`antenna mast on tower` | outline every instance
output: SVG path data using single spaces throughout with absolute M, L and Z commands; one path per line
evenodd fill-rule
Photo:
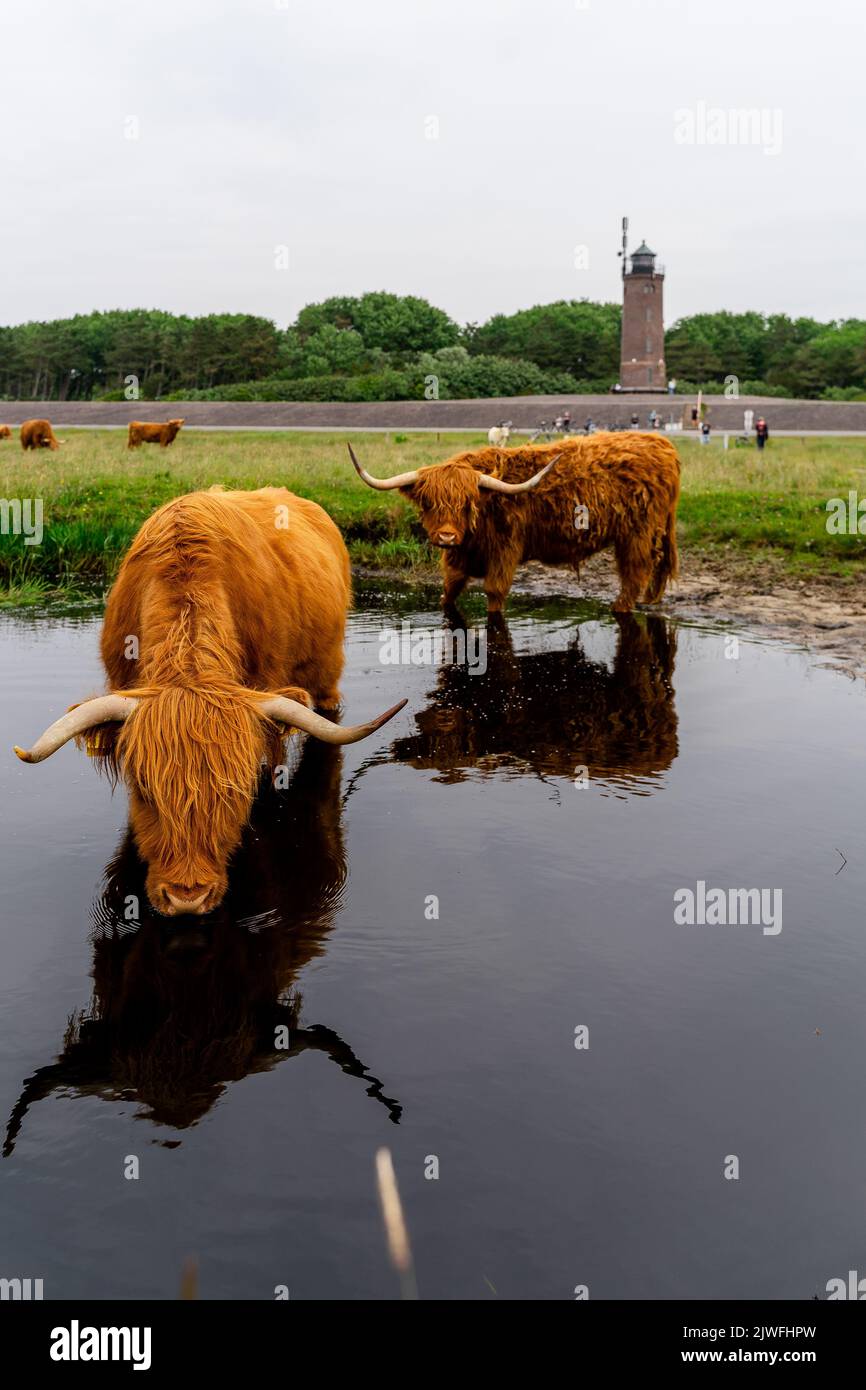
M 627 272 L 627 248 L 628 216 L 622 218 L 622 249 L 616 254 L 622 258 L 622 275 L 624 279 Z

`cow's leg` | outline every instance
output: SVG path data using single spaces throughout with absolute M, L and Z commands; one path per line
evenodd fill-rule
M 443 589 L 442 600 L 442 606 L 445 610 L 454 609 L 456 605 L 456 601 L 465 588 L 469 578 L 468 574 L 453 564 L 447 552 L 443 552 L 442 557 Z
M 313 695 L 313 706 L 317 709 L 330 712 L 337 711 L 341 703 L 339 684 L 345 661 L 343 645 L 343 628 L 340 624 L 338 631 L 334 633 L 330 642 L 323 637 L 321 654 L 314 664 L 310 663 L 296 671 L 296 678 L 306 681 Z
M 614 547 L 616 563 L 620 581 L 620 591 L 612 605 L 613 612 L 628 612 L 633 609 L 650 582 L 653 571 L 653 561 L 652 548 L 645 537 L 640 535 L 632 535 L 627 538 L 616 542 Z
M 488 614 L 500 613 L 504 606 L 507 596 L 512 584 L 518 561 L 506 555 L 493 557 L 484 580 L 484 587 L 488 603 Z

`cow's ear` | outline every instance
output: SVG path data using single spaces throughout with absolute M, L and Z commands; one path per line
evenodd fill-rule
M 398 489 L 402 495 L 410 499 L 414 499 L 415 484 L 412 483 L 407 485 L 402 486 Z

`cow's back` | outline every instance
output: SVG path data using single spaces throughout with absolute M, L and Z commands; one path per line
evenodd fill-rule
M 342 643 L 351 585 L 348 553 L 336 525 L 319 506 L 284 489 L 267 488 L 252 492 L 225 492 L 219 489 L 189 494 L 167 503 L 144 523 L 126 556 L 108 600 L 102 638 L 102 656 L 113 688 L 137 685 L 160 644 L 172 643 L 186 626 L 198 659 L 223 661 L 244 684 L 269 690 L 300 682 L 305 669 L 342 660 Z M 126 654 L 128 635 L 137 635 L 139 660 L 129 660 Z

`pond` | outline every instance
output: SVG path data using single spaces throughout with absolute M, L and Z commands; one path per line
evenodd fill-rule
M 291 786 L 263 794 L 233 867 L 228 899 L 208 918 L 162 920 L 145 909 L 141 867 L 127 833 L 126 806 L 71 744 L 39 767 L 17 763 L 10 745 L 29 742 L 69 703 L 100 690 L 98 609 L 0 619 L 3 832 L 0 850 L 0 1103 L 6 1145 L 0 1164 L 0 1277 L 43 1278 L 45 1298 L 176 1298 L 185 1259 L 196 1258 L 201 1298 L 270 1299 L 284 1285 L 293 1299 L 391 1299 L 400 1293 L 383 1241 L 374 1174 L 376 1149 L 392 1150 L 423 1299 L 571 1299 L 582 1285 L 592 1298 L 810 1298 L 866 1261 L 860 1218 L 866 1147 L 866 966 L 863 689 L 782 646 L 639 614 L 617 621 L 595 605 L 512 600 L 507 626 L 469 628 L 466 663 L 431 642 L 442 624 L 431 594 L 393 586 L 362 591 L 348 631 L 345 717 L 362 720 L 407 695 L 408 707 L 371 739 L 341 751 L 311 743 L 293 752 Z M 394 661 L 393 633 L 410 637 Z

